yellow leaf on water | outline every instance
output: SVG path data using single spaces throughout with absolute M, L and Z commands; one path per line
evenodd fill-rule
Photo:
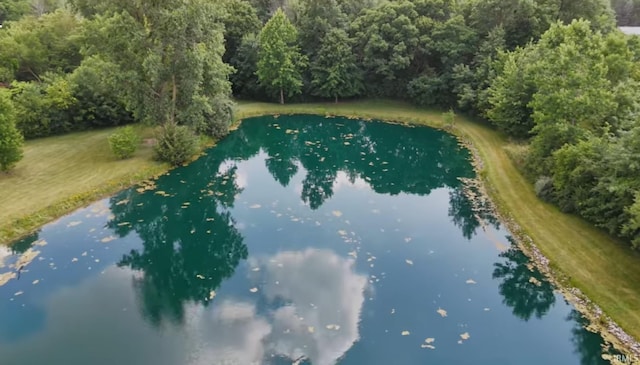
M 327 329 L 332 330 L 339 330 L 340 328 L 340 326 L 335 324 L 330 324 L 326 326 Z
M 409 265 L 413 265 L 413 261 L 408 259 L 406 259 L 405 262 Z
M 256 209 L 261 207 L 261 205 L 259 204 L 253 204 L 255 205 L 251 205 L 250 208 L 252 209 Z
M 7 273 L 0 274 L 0 287 L 4 285 L 12 279 L 16 278 L 16 276 L 17 276 L 15 272 L 5 272 Z
M 429 344 L 434 342 L 436 340 L 433 338 L 427 338 L 426 340 L 425 338 L 425 343 Z
M 356 251 L 352 251 L 348 253 L 348 255 L 353 257 L 356 258 L 357 258 L 357 253 Z
M 441 315 L 443 317 L 447 317 L 447 311 L 441 308 L 440 307 L 437 311 L 437 313 Z
M 14 296 L 18 296 L 23 294 L 24 292 L 23 291 L 19 291 L 15 293 Z
M 38 246 L 43 246 L 47 245 L 47 241 L 43 239 L 42 239 L 40 240 L 39 240 L 33 243 L 33 245 Z
M 74 257 L 75 258 L 72 258 L 71 262 L 77 262 L 78 260 L 78 259 Z
M 476 283 L 473 279 L 469 279 L 465 281 L 467 282 L 465 283 L 470 284 L 476 284 Z
M 315 331 L 315 330 L 314 326 L 308 326 L 308 328 L 307 329 L 309 333 L 314 333 Z
M 35 285 L 39 283 L 39 280 L 37 279 L 33 281 L 32 284 Z
M 109 236 L 108 236 L 102 239 L 101 240 L 102 243 L 107 243 L 112 241 L 118 238 L 116 237 L 111 235 Z
M 471 337 L 470 336 L 468 332 L 466 332 L 460 335 L 460 336 L 462 340 L 467 340 Z
M 81 224 L 83 222 L 79 221 L 73 221 L 69 223 L 68 222 L 67 227 L 73 227 Z
M 202 275 L 200 274 L 199 273 L 198 275 L 197 273 L 196 278 L 203 280 L 206 278 Z
M 342 212 L 337 210 L 333 210 L 335 211 L 332 211 L 332 214 L 337 217 L 338 217 L 342 216 Z
M 542 284 L 539 280 L 534 277 L 530 277 L 529 280 L 530 283 L 532 283 L 537 286 L 541 286 Z
M 254 267 L 256 268 L 252 268 L 251 272 L 252 271 L 256 272 L 261 270 L 260 269 L 259 267 Z
M 248 290 L 252 293 L 256 293 L 258 290 L 258 288 L 256 287 L 254 287 Z
M 406 330 L 404 331 L 402 331 L 401 334 L 402 336 L 406 336 L 410 335 L 410 332 Z
M 403 240 L 408 243 L 409 242 L 413 239 L 411 237 L 407 237 Z
M 210 291 L 209 296 L 209 300 L 212 300 L 215 296 L 216 295 L 215 291 L 211 290 L 213 291 Z
M 423 344 L 422 343 L 421 348 L 424 348 L 435 349 L 435 346 L 428 344 Z
M 347 234 L 348 233 L 344 230 L 340 230 L 338 231 L 339 235 L 343 236 Z

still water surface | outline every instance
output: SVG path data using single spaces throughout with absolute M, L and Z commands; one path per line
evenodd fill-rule
M 0 365 L 228 364 L 311 364 L 315 365 L 388 364 L 602 364 L 602 338 L 583 329 L 580 317 L 529 263 L 527 258 L 511 245 L 509 235 L 489 213 L 473 210 L 460 179 L 474 177 L 468 153 L 453 137 L 437 130 L 314 116 L 285 116 L 247 119 L 239 129 L 197 161 L 144 186 L 138 186 L 84 208 L 43 227 L 41 231 L 9 248 L 0 248 L 0 328 Z

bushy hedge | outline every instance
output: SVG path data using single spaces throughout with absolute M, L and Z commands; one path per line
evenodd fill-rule
M 108 138 L 110 147 L 115 156 L 120 159 L 124 159 L 132 157 L 139 145 L 141 140 L 140 138 L 132 126 L 120 127 L 112 134 Z
M 161 161 L 167 162 L 173 165 L 179 165 L 188 161 L 196 152 L 198 148 L 198 138 L 190 127 L 178 125 L 174 123 L 169 122 L 158 128 L 156 133 L 157 143 L 155 147 L 156 158 Z

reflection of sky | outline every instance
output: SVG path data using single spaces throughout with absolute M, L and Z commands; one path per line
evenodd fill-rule
M 50 363 L 125 364 L 184 364 L 193 365 L 216 364 L 262 364 L 265 357 L 308 358 L 316 365 L 332 365 L 359 339 L 358 327 L 367 277 L 354 273 L 354 262 L 327 250 L 309 249 L 301 252 L 289 251 L 253 261 L 261 268 L 259 279 L 265 283 L 257 294 L 248 293 L 244 298 L 226 298 L 216 302 L 209 308 L 193 304 L 187 304 L 185 322 L 179 329 L 168 323 L 164 331 L 156 331 L 147 325 L 137 310 L 137 299 L 130 280 L 140 274 L 127 269 L 108 268 L 103 275 L 91 278 L 72 288 L 60 289 L 42 304 L 46 309 L 48 323 L 44 330 L 18 343 L 0 345 L 0 357 L 3 365 L 42 363 L 44 353 Z M 326 325 L 338 325 L 340 330 L 326 329 Z M 135 338 L 135 345 L 130 341 Z

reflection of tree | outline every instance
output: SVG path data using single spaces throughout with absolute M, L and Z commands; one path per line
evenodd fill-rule
M 424 128 L 409 129 L 381 123 L 351 122 L 342 123 L 338 120 L 315 116 L 282 116 L 277 119 L 269 117 L 246 121 L 243 127 L 227 139 L 257 142 L 267 154 L 266 165 L 273 177 L 285 187 L 298 169 L 296 161 L 307 171 L 303 183 L 301 199 L 309 204 L 312 209 L 320 207 L 333 193 L 333 184 L 339 170 L 354 179 L 358 177 L 367 181 L 374 191 L 383 194 L 395 194 L 404 193 L 425 195 L 435 188 L 460 186 L 457 177 L 470 177 L 472 173 L 467 157 L 460 149 L 455 138 L 441 132 Z M 467 224 L 473 226 L 479 224 L 470 220 Z
M 143 241 L 143 248 L 124 256 L 119 264 L 141 271 L 134 281 L 140 294 L 143 311 L 155 323 L 160 323 L 164 317 L 182 321 L 184 302 L 189 301 L 205 302 L 211 290 L 215 290 L 223 279 L 231 275 L 239 261 L 247 256 L 247 250 L 232 218 L 226 210 L 234 205 L 235 198 L 243 189 L 238 186 L 236 162 L 250 159 L 261 151 L 266 154 L 265 164 L 272 177 L 285 187 L 299 170 L 305 169 L 302 182 L 301 199 L 315 210 L 332 196 L 338 171 L 344 172 L 351 182 L 362 178 L 379 194 L 398 194 L 403 193 L 425 195 L 437 188 L 446 187 L 457 189 L 460 185 L 458 177 L 469 177 L 474 173 L 453 136 L 429 129 L 409 129 L 381 123 L 347 122 L 316 116 L 283 116 L 279 118 L 267 117 L 250 120 L 201 158 L 187 167 L 175 170 L 157 182 L 158 190 L 139 193 L 132 189 L 111 199 L 111 209 L 115 217 L 107 225 L 122 237 L 134 231 Z M 464 201 L 452 198 L 450 213 L 469 238 L 480 224 L 467 209 Z
M 134 285 L 139 295 L 142 313 L 154 324 L 160 325 L 165 318 L 180 323 L 184 316 L 184 304 L 188 301 L 200 302 L 206 305 L 211 291 L 216 289 L 224 279 L 230 277 L 241 259 L 246 259 L 248 252 L 230 214 L 224 207 L 232 206 L 235 197 L 241 190 L 235 182 L 235 165 L 223 166 L 224 161 L 213 158 L 203 158 L 186 168 L 161 178 L 157 184 L 167 191 L 151 191 L 140 194 L 131 189 L 111 198 L 111 209 L 114 216 L 107 225 L 122 237 L 134 231 L 143 240 L 143 249 L 130 251 L 117 264 L 141 271 L 134 279 Z
M 588 322 L 578 311 L 572 310 L 568 316 L 567 320 L 574 323 L 574 327 L 572 329 L 572 341 L 575 347 L 574 352 L 580 356 L 580 365 L 602 365 L 609 363 L 602 358 L 603 351 L 602 350 L 603 340 L 600 335 L 587 331 L 584 327 Z
M 503 297 L 503 303 L 513 308 L 513 314 L 526 321 L 530 319 L 533 314 L 539 319 L 546 314 L 555 302 L 555 296 L 551 284 L 543 278 L 542 274 L 535 269 L 530 270 L 528 266 L 529 260 L 515 245 L 512 238 L 508 237 L 512 246 L 506 251 L 499 255 L 507 260 L 500 262 L 494 264 L 495 268 L 493 274 L 493 278 L 502 280 L 499 286 L 500 293 Z
M 499 220 L 493 215 L 490 207 L 480 206 L 475 209 L 469 197 L 465 195 L 463 187 L 456 187 L 449 192 L 449 202 L 450 204 L 448 214 L 452 219 L 453 223 L 461 229 L 465 238 L 470 239 L 476 234 L 477 228 L 483 223 L 491 225 L 497 229 L 500 224 Z
M 32 247 L 33 243 L 39 240 L 40 229 L 22 238 L 8 246 L 12 253 L 13 254 L 22 254 Z

